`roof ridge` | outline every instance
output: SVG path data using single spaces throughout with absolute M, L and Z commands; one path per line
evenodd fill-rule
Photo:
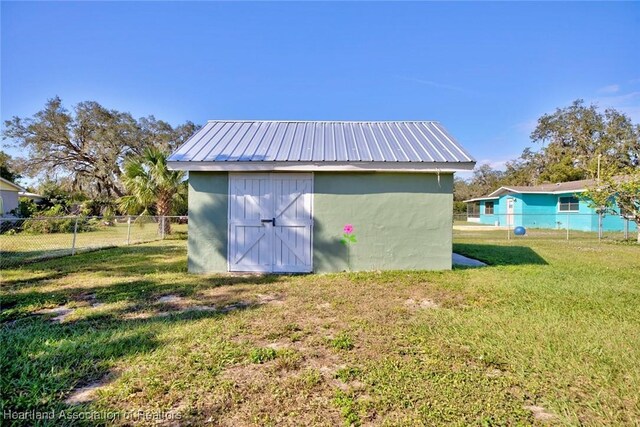
M 277 120 L 257 119 L 253 120 L 233 119 L 211 119 L 206 121 L 209 123 L 221 122 L 240 123 L 254 123 L 258 122 L 262 123 L 266 122 L 273 123 L 441 123 L 437 120 Z

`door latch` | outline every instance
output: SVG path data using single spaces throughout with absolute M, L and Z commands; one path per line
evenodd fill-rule
M 271 218 L 273 219 L 261 219 L 261 222 L 263 223 L 267 223 L 271 222 L 274 227 L 276 225 L 276 221 L 275 218 Z

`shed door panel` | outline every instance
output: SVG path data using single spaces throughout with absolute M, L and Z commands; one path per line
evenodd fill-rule
M 312 272 L 312 253 L 311 238 L 313 218 L 312 213 L 312 188 L 313 180 L 311 174 L 291 174 L 285 173 L 259 174 L 230 174 L 229 195 L 229 271 L 277 272 Z
M 271 218 L 272 207 L 271 192 L 271 182 L 268 174 L 251 174 L 253 175 L 234 176 L 230 177 L 229 246 L 229 271 L 241 271 L 270 272 L 273 262 L 271 249 L 273 237 L 262 221 L 265 218 Z
M 272 174 L 272 183 L 276 224 L 274 228 L 274 263 L 273 272 L 310 272 L 312 267 L 311 256 L 311 243 L 312 221 L 311 205 L 312 189 L 312 177 L 308 174 Z

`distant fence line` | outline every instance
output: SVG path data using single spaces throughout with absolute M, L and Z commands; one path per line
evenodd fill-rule
M 96 249 L 122 246 L 164 239 L 170 234 L 186 237 L 188 216 L 66 216 L 60 217 L 13 218 L 0 217 L 0 268 L 4 268 Z M 553 215 L 543 214 L 499 214 L 480 217 L 469 217 L 465 214 L 454 214 L 453 241 L 532 239 L 556 240 L 611 241 L 636 240 L 637 230 L 635 223 L 625 219 L 589 214 L 570 213 Z M 525 235 L 515 235 L 516 227 L 524 227 Z
M 570 240 L 574 239 L 589 240 L 635 240 L 637 235 L 637 225 L 632 221 L 620 215 L 608 214 L 596 214 L 573 212 L 559 212 L 551 214 L 534 214 L 510 213 L 473 215 L 461 214 L 454 214 L 454 237 L 481 238 L 500 238 L 511 239 L 515 237 L 520 237 L 559 240 Z M 520 233 L 525 232 L 522 236 L 515 235 L 516 230 Z
M 170 233 L 186 233 L 187 216 L 63 216 L 65 217 L 0 218 L 0 268 L 18 265 L 95 249 L 122 246 L 163 239 Z

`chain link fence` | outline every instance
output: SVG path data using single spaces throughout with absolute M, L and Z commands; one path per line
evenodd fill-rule
M 0 218 L 0 268 L 10 267 L 41 260 L 63 256 L 96 249 L 129 245 L 163 239 L 169 236 L 187 235 L 187 216 L 128 216 L 102 217 L 70 216 L 68 217 L 7 218 Z
M 0 218 L 0 268 L 6 268 L 41 260 L 74 254 L 85 251 L 136 244 L 178 236 L 186 238 L 188 217 L 184 216 L 138 216 L 94 217 L 75 216 L 71 217 Z M 453 233 L 454 241 L 539 239 L 550 240 L 619 241 L 635 241 L 637 237 L 637 227 L 635 223 L 619 216 L 571 213 L 554 215 L 544 214 L 505 214 L 485 215 L 472 217 L 465 214 L 454 214 Z
M 453 235 L 455 240 L 485 239 L 491 240 L 534 239 L 551 240 L 620 241 L 637 241 L 637 226 L 634 222 L 618 215 L 607 215 L 572 213 L 542 214 L 513 214 L 497 214 L 470 216 L 463 214 L 454 215 Z

